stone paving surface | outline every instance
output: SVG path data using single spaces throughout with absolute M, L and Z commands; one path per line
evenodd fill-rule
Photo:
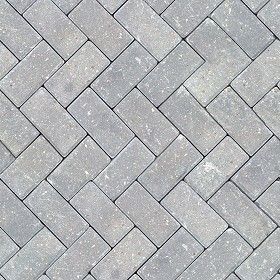
M 280 0 L 0 0 L 0 280 L 262 280 L 280 280 L 280 26 Z

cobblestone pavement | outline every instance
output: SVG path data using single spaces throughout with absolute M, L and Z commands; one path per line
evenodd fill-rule
M 280 82 L 280 0 L 35 0 L 0 0 L 0 280 L 264 280 L 280 280 Z

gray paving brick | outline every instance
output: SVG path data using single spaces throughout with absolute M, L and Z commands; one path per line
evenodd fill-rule
M 202 252 L 203 248 L 185 229 L 181 228 L 144 264 L 138 272 L 141 277 L 145 280 L 172 280 L 177 278 Z
M 280 73 L 280 69 L 279 65 L 280 61 L 280 42 L 276 40 L 258 57 L 239 75 L 234 79 L 231 85 L 239 94 L 246 102 L 249 106 L 253 106 L 270 90 L 279 82 Z
M 92 268 L 97 263 L 108 253 L 110 247 L 107 244 L 93 229 L 89 228 L 51 267 L 47 271 L 47 275 L 50 279 L 54 280 L 58 280 L 80 279 L 86 276 Z
M 86 133 L 82 128 L 61 105 L 52 97 L 50 93 L 43 88 L 40 88 L 21 108 L 21 110 L 29 119 L 44 136 L 54 145 L 61 155 L 65 156 L 85 137 Z
M 256 115 L 250 107 L 230 88 L 227 88 L 213 101 L 207 107 L 208 112 L 214 117 L 235 141 L 248 153 L 252 155 L 270 138 L 272 134 L 259 118 Z
M 98 0 L 98 1 L 108 12 L 112 14 L 124 3 L 125 3 L 126 0 Z
M 54 75 L 45 83 L 45 86 L 60 103 L 64 107 L 68 106 L 95 78 L 102 72 L 109 63 L 109 60 L 90 42 L 88 42 L 80 48 Z
M 51 0 L 66 14 L 67 14 L 82 1 L 80 0 Z
M 218 238 L 227 227 L 226 222 L 184 182 L 180 182 L 162 201 L 162 204 L 167 210 L 171 214 L 179 221 L 181 225 L 189 231 L 204 247 L 208 247 L 213 241 Z
M 203 59 L 184 41 L 183 41 L 164 59 L 139 83 L 138 87 L 152 103 L 156 106 L 158 106 L 165 100 L 203 63 Z
M 105 240 L 113 247 L 133 228 L 133 224 L 115 205 L 94 183 L 90 182 L 82 188 L 74 197 L 71 201 L 72 206 L 76 209 Z
M 266 4 L 269 0 L 243 0 L 243 1 L 253 12 L 257 12 L 262 6 Z
M 13 162 L 15 158 L 14 157 L 6 147 L 0 142 L 0 159 L 1 157 L 0 166 L 0 173 Z
M 156 246 L 160 247 L 179 227 L 179 225 L 169 213 L 137 182 L 136 182 L 130 187 L 117 199 L 116 204 L 135 224 Z
M 6 0 L 0 0 L 0 15 L 1 13 L 0 22 L 0 26 L 2 26 L 0 33 L 0 39 L 3 44 L 14 54 L 20 59 L 22 59 L 41 41 L 41 37 L 14 9 L 10 6 Z M 26 0 L 23 4 L 25 5 L 30 3 L 30 0 Z M 15 1 L 19 0 L 12 0 Z
M 15 9 L 20 13 L 22 13 L 36 1 L 37 0 L 8 0 L 8 1 L 14 8 Z
M 19 249 L 18 247 L 8 235 L 1 229 L 0 230 L 0 265 L 2 267 Z
M 40 136 L 4 171 L 0 177 L 19 198 L 23 199 L 56 167 L 61 160 L 61 158 L 51 145 L 46 141 L 44 137 Z
M 214 244 L 210 247 L 188 268 L 185 271 L 177 280 L 210 280 L 225 279 L 231 272 L 233 270 L 239 266 L 246 258 L 252 252 L 252 248 L 232 229 L 228 229 Z
M 0 68 L 0 79 L 2 79 L 14 66 L 18 63 L 18 59 L 0 42 L 0 59 L 1 63 Z
M 273 280 L 280 280 L 280 275 L 278 273 L 276 276 L 271 279 Z
M 88 277 L 87 275 L 85 279 L 84 277 L 84 280 L 95 280 L 95 278 L 94 278 L 90 275 L 88 275 Z
M 206 200 L 210 198 L 242 165 L 250 158 L 248 156 L 230 137 L 226 137 L 186 176 L 185 181 L 200 195 Z
M 90 137 L 86 137 L 74 150 L 68 157 L 64 159 L 62 163 L 49 175 L 47 179 L 52 185 L 64 198 L 68 200 L 72 198 L 89 180 L 93 179 L 109 164 L 110 160 L 109 158 L 102 150 Z
M 66 60 L 77 50 L 78 50 L 87 39 L 87 38 L 59 8 L 50 0 L 37 0 L 24 14 L 24 16 L 28 21 L 53 48 Z
M 47 43 L 43 41 L 39 44 L 19 63 L 0 81 L 0 88 L 11 100 L 14 103 L 18 106 L 22 105 L 47 79 L 61 66 L 63 61 L 58 55 Z
M 138 179 L 141 184 L 153 195 L 155 199 L 160 200 L 190 171 L 195 167 L 202 158 L 202 156 L 194 147 L 183 135 L 179 135 L 171 144 L 144 172 Z
M 101 280 L 126 280 L 153 254 L 156 250 L 155 246 L 137 229 L 133 229 L 127 236 L 108 253 L 106 257 L 101 260 L 93 269 L 91 273 L 96 279 Z
M 236 43 L 213 21 L 207 18 L 187 39 L 188 42 L 206 61 L 184 84 L 193 96 L 204 106 L 205 106 L 223 90 L 232 80 L 234 78 L 250 63 L 250 59 Z
M 86 89 L 70 106 L 68 110 L 83 127 L 104 150 L 109 156 L 114 157 L 124 148 L 133 137 L 134 135 L 132 132 L 112 110 L 99 98 L 97 94 L 90 89 Z
M 29 242 L 15 255 L 5 264 L 0 271 L 1 274 L 8 280 L 34 280 L 38 278 L 48 267 L 51 263 L 55 260 L 64 252 L 65 248 L 55 236 L 46 228 L 44 228 Z
M 74 21 L 75 23 L 88 37 L 102 52 L 112 60 L 113 60 L 131 43 L 133 39 L 125 29 L 95 0 L 83 0 L 69 15 L 70 19 Z
M 200 105 L 191 95 L 184 87 L 180 87 L 170 98 L 161 105 L 160 109 L 164 114 L 192 143 L 201 153 L 205 155 L 215 146 L 222 140 L 226 134 L 220 126 Z
M 243 262 L 239 268 L 237 268 L 236 273 L 240 278 L 242 280 L 254 280 L 256 279 L 261 280 L 270 279 L 276 274 L 280 267 L 280 229 L 278 229 L 270 235 L 247 259 Z
M 144 0 L 158 13 L 162 13 L 174 0 Z
M 154 155 L 135 137 L 106 168 L 98 175 L 94 181 L 99 188 L 111 199 L 114 200 L 131 185 L 143 171 L 152 163 L 154 159 Z
M 46 275 L 42 275 L 39 279 L 40 280 L 50 280 Z
M 158 110 L 147 98 L 142 95 L 140 91 L 135 89 L 119 103 L 115 109 L 115 111 L 119 116 L 128 126 L 154 154 L 158 155 L 175 139 L 178 134 L 177 130 Z
M 128 0 L 117 12 L 115 15 L 116 19 L 140 42 L 157 60 L 162 60 L 180 41 L 180 36 L 164 21 L 160 17 L 148 4 L 141 0 Z
M 225 279 L 228 280 L 239 280 L 239 279 L 236 275 L 232 274 L 227 278 Z
M 128 279 L 130 280 L 141 280 L 141 278 L 137 275 L 136 274 L 134 275 L 133 276 Z
M 280 141 L 275 137 L 273 137 L 234 175 L 232 179 L 251 199 L 255 199 L 264 191 L 279 177 L 280 173 Z
M 262 211 L 243 193 L 233 184 L 229 182 L 224 185 L 209 201 L 210 206 L 216 210 L 229 224 L 233 228 L 254 248 L 255 248 L 274 230 L 276 226 L 268 216 Z
M 71 246 L 87 229 L 88 225 L 82 218 L 55 190 L 50 184 L 44 181 L 24 200 L 24 202 L 32 212 L 36 214 L 39 219 L 55 234 L 58 239 L 67 247 Z
M 156 65 L 156 60 L 137 42 L 133 42 L 109 67 L 93 82 L 91 86 L 106 103 L 111 107 L 113 107 L 136 86 L 141 79 Z

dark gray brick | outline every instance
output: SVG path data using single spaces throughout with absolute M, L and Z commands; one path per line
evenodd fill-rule
M 0 142 L 0 159 L 1 157 L 0 166 L 0 173 L 13 162 L 15 158 L 14 157 L 6 147 Z
M 4 77 L 18 62 L 18 60 L 0 41 L 0 59 L 1 63 L 0 68 L 0 79 Z
M 1 229 L 0 230 L 0 265 L 2 267 L 19 249 L 18 247 L 10 237 Z

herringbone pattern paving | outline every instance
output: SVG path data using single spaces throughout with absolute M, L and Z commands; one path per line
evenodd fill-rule
M 280 93 L 280 0 L 0 0 L 0 280 L 214 280 L 279 280 L 280 257 Z

